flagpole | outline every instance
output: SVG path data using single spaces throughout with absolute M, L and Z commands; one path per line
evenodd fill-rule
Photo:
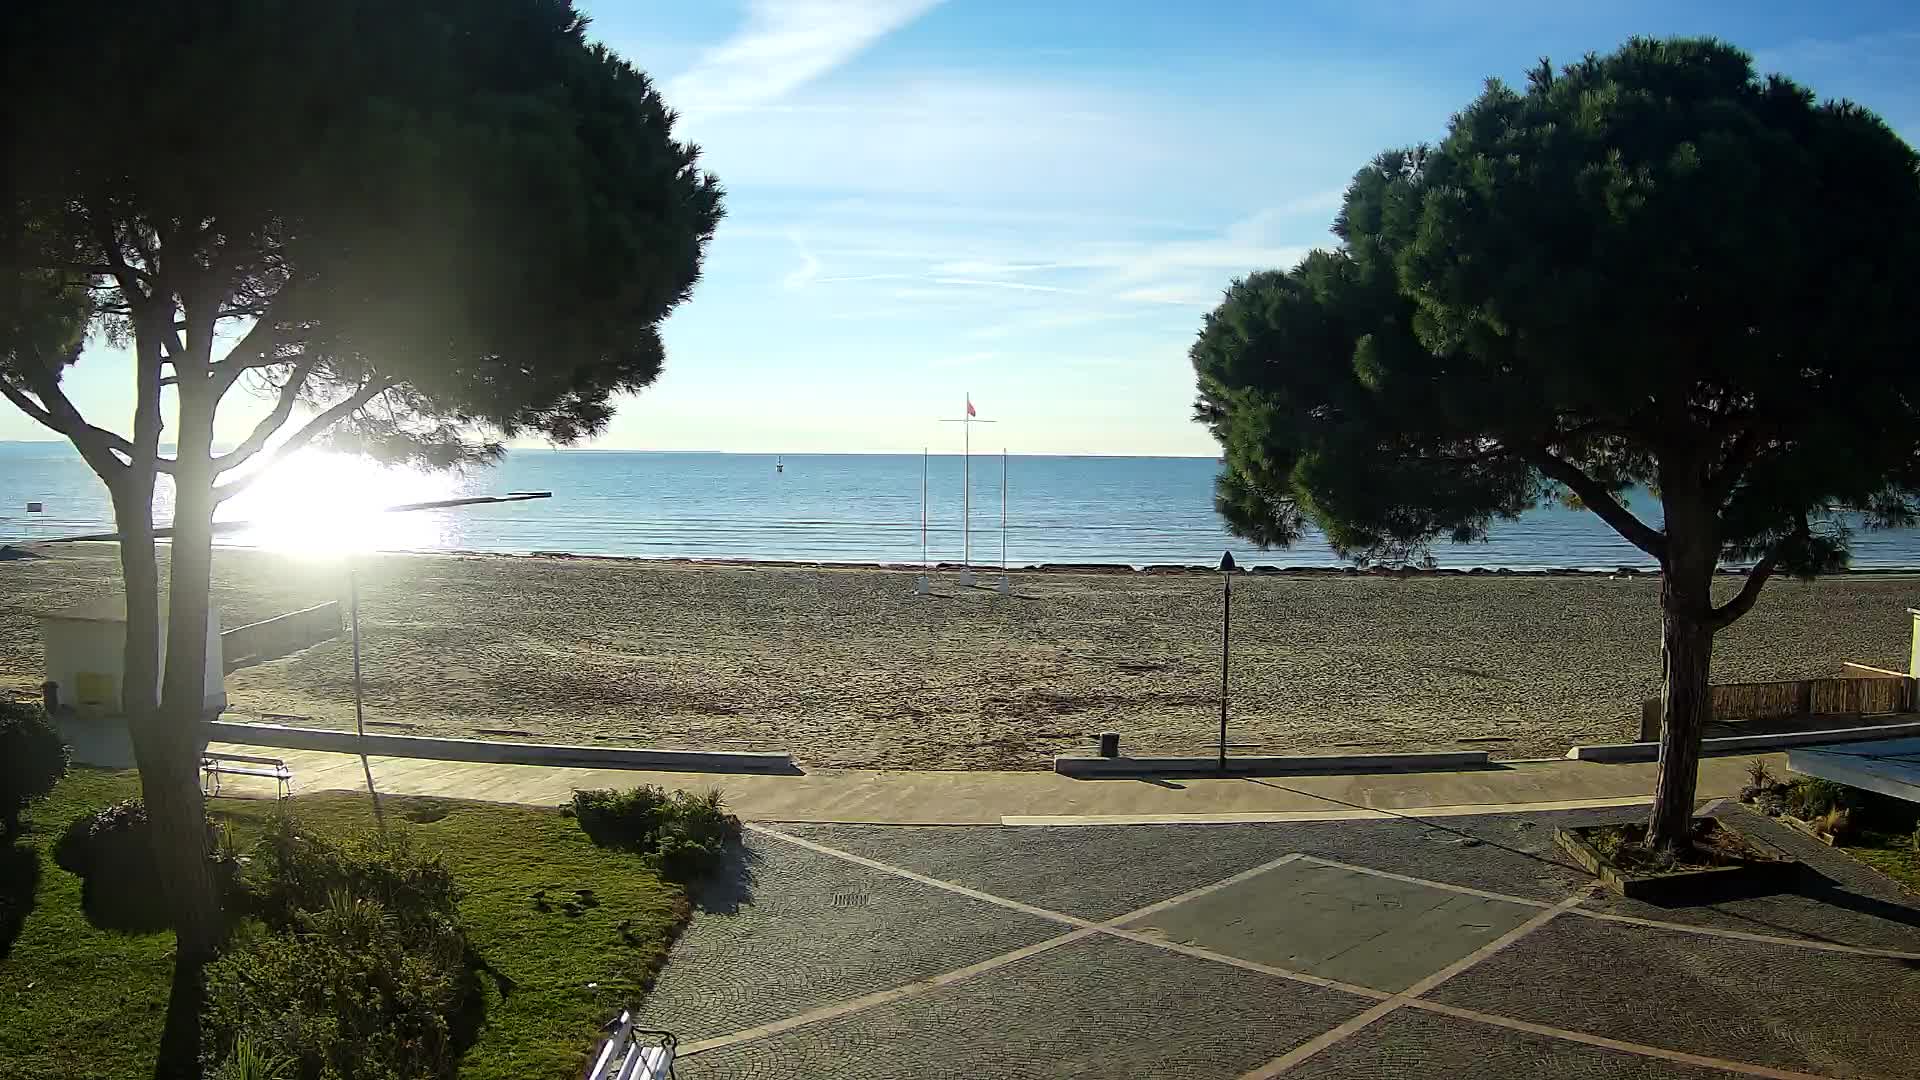
M 970 392 L 966 392 L 966 408 L 963 414 L 963 567 L 961 575 L 961 585 L 968 586 L 975 584 L 971 566 L 970 543 L 970 434 L 972 419 Z

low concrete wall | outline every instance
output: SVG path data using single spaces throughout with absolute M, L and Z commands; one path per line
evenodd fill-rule
M 211 720 L 207 726 L 209 741 L 284 748 L 440 760 L 664 771 L 798 773 L 790 754 L 782 752 L 711 752 L 546 744 L 374 734 L 362 737 L 347 731 Z
M 1491 762 L 1485 751 L 1457 751 L 1453 752 L 1311 756 L 1228 756 L 1226 774 L 1230 775 L 1332 774 L 1486 768 Z M 1057 755 L 1053 767 L 1058 774 L 1078 778 L 1119 778 L 1154 775 L 1220 775 L 1217 757 L 1108 758 L 1089 755 Z
M 336 600 L 317 605 L 225 631 L 220 637 L 226 672 L 283 657 L 339 636 L 343 629 L 342 609 Z
M 1885 725 L 1702 739 L 1702 756 L 1753 751 L 1763 752 L 1796 746 L 1895 738 L 1920 734 L 1920 721 Z M 1598 744 L 1572 747 L 1565 756 L 1570 759 L 1614 763 L 1654 761 L 1658 759 L 1659 744 L 1655 740 L 1630 743 Z

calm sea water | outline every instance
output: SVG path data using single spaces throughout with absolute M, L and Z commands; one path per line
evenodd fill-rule
M 921 559 L 921 457 L 903 455 L 787 455 L 781 472 L 771 456 L 701 453 L 516 450 L 495 468 L 446 475 L 396 471 L 320 454 L 307 455 L 222 509 L 222 517 L 252 523 L 233 542 L 306 549 L 349 547 L 403 550 L 550 551 L 629 556 L 912 563 Z M 1341 562 L 1316 535 L 1287 551 L 1260 552 L 1226 534 L 1210 504 L 1218 463 L 1210 458 L 1013 457 L 1007 461 L 1006 559 L 1013 566 L 1066 562 L 1124 564 L 1213 563 L 1230 547 L 1242 563 L 1330 567 Z M 0 443 L 0 541 L 41 540 L 112 528 L 105 491 L 71 448 L 60 443 Z M 1449 567 L 1594 568 L 1651 564 L 1587 512 L 1544 507 L 1496 529 L 1489 543 L 1436 547 L 1438 564 Z M 935 562 L 962 560 L 962 460 L 937 455 L 928 462 L 928 555 Z M 972 459 L 972 562 L 997 566 L 1001 559 L 1001 459 L 978 455 Z M 1902 530 L 1858 534 L 1855 566 L 1920 566 L 1920 533 Z M 521 490 L 552 491 L 551 500 L 404 514 L 379 514 L 383 505 Z M 1644 494 L 1634 504 L 1650 520 L 1658 515 Z M 156 517 L 165 522 L 171 501 L 163 493 Z M 45 504 L 41 513 L 25 513 L 29 500 Z

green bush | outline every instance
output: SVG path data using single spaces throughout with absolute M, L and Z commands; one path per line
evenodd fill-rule
M 54 848 L 55 864 L 83 879 L 82 904 L 90 920 L 97 926 L 128 931 L 156 931 L 170 926 L 165 906 L 155 901 L 160 894 L 162 878 L 153 847 L 147 809 L 137 796 L 75 818 L 64 832 Z M 221 828 L 209 818 L 206 828 L 217 886 L 231 898 L 239 864 Z
M 260 934 L 233 944 L 206 970 L 207 1032 L 217 1046 L 270 1046 L 282 1059 L 284 1074 L 300 1080 L 404 1080 L 454 1077 L 463 1047 L 456 1030 L 458 1018 L 475 999 L 476 988 L 466 965 L 466 939 L 455 924 L 426 921 L 409 926 L 374 899 L 337 894 L 321 911 L 297 911 L 292 932 Z
M 670 794 L 659 788 L 645 785 L 623 792 L 604 789 L 575 791 L 571 808 L 582 829 L 596 845 L 640 853 L 650 866 L 667 879 L 687 883 L 709 874 L 725 861 L 728 846 L 738 841 L 743 831 L 738 818 L 726 812 L 718 790 L 697 794 L 677 790 Z
M 1850 789 L 1833 781 L 1811 777 L 1801 777 L 1788 784 L 1783 795 L 1784 810 L 1793 816 L 1810 822 L 1835 810 L 1851 808 L 1854 802 Z
M 370 834 L 339 841 L 309 831 L 289 814 L 277 814 L 256 849 L 255 870 L 246 878 L 247 910 L 278 931 L 296 928 L 299 914 L 324 911 L 338 894 L 376 901 L 386 913 L 408 927 L 426 923 L 457 923 L 460 891 L 451 874 L 438 857 L 418 853 L 406 831 Z
M 32 803 L 47 796 L 65 774 L 69 763 L 69 749 L 40 706 L 31 703 L 0 700 L 0 839 L 10 839 L 18 833 L 21 813 Z
M 472 957 L 458 911 L 459 887 L 440 859 L 416 851 L 407 832 L 394 832 L 337 840 L 310 831 L 284 813 L 273 819 L 244 880 L 246 910 L 258 919 L 250 935 L 232 944 L 208 972 L 208 1026 L 215 1045 L 236 1048 L 222 1067 L 240 1077 L 250 1065 L 239 1060 L 241 1047 L 271 1047 L 286 1075 L 301 1080 L 386 1080 L 451 1077 L 473 1033 L 481 1000 Z

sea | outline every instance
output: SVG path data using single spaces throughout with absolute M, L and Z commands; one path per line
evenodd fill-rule
M 319 451 L 303 452 L 223 506 L 219 517 L 238 524 L 221 542 L 302 551 L 374 550 L 568 553 L 627 557 L 900 564 L 969 562 L 976 567 L 1029 567 L 1041 564 L 1215 565 L 1226 550 L 1243 566 L 1330 567 L 1347 565 L 1315 532 L 1289 549 L 1264 551 L 1229 534 L 1211 505 L 1216 459 L 1160 457 L 768 454 L 516 449 L 492 467 L 443 472 L 388 468 Z M 50 442 L 0 442 L 0 543 L 44 541 L 111 530 L 113 514 L 105 490 L 70 445 Z M 1646 568 L 1652 563 L 1588 512 L 1544 505 L 1495 528 L 1485 542 L 1434 545 L 1433 560 L 1444 568 L 1585 569 Z M 1852 561 L 1857 568 L 1920 567 L 1920 530 L 1858 532 Z M 545 499 L 401 513 L 382 512 L 392 505 L 511 492 L 549 492 Z M 1648 521 L 1659 522 L 1657 503 L 1643 491 L 1628 500 Z M 155 500 L 158 523 L 171 517 L 169 491 Z

